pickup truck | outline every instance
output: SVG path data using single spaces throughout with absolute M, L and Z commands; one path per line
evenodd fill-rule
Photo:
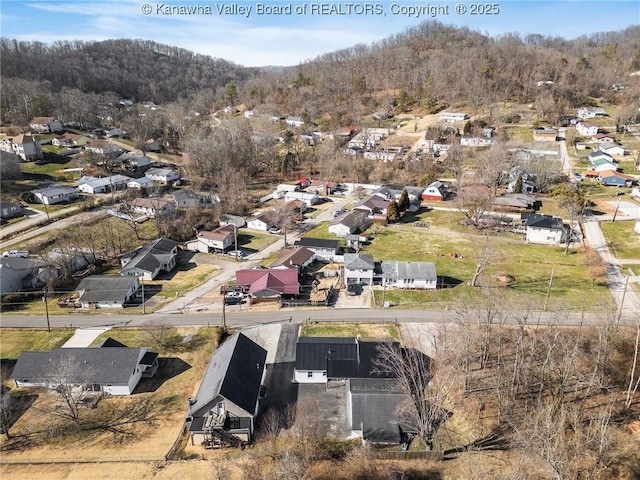
M 27 250 L 9 250 L 11 251 L 6 251 L 2 253 L 2 257 L 9 257 L 28 258 L 29 256 L 29 251 Z

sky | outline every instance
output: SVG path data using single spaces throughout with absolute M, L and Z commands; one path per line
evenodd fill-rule
M 50 43 L 60 40 L 102 40 L 118 38 L 143 39 L 184 48 L 194 52 L 228 60 L 244 66 L 284 66 L 295 65 L 320 55 L 359 44 L 370 44 L 428 20 L 436 20 L 449 25 L 463 26 L 493 36 L 514 32 L 522 35 L 539 34 L 570 39 L 598 32 L 615 31 L 640 23 L 640 2 L 636 0 L 616 0 L 612 1 L 578 0 L 497 1 L 479 4 L 466 1 L 427 2 L 419 0 L 344 1 L 268 0 L 219 1 L 215 0 L 104 0 L 100 2 L 89 0 L 1 0 L 0 5 L 0 33 L 5 38 Z

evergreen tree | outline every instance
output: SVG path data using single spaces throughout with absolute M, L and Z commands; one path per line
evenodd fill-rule
M 521 175 L 517 178 L 513 191 L 513 193 L 522 193 L 523 183 L 522 175 Z
M 394 222 L 398 220 L 399 216 L 399 208 L 398 204 L 399 203 L 394 200 L 388 205 L 387 210 L 387 217 L 390 221 Z
M 406 191 L 406 187 L 402 192 L 398 201 L 398 208 L 399 212 L 404 212 L 408 210 L 410 206 L 410 202 L 407 190 Z

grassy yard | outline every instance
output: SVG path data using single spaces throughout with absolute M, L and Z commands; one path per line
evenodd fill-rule
M 187 264 L 178 264 L 172 272 L 162 275 L 151 282 L 145 283 L 145 287 L 149 292 L 157 290 L 156 299 L 171 300 L 181 295 L 203 283 L 216 273 L 219 269 L 219 267 L 212 265 L 189 263 Z
M 318 225 L 312 229 L 304 233 L 303 238 L 311 238 L 328 239 L 335 240 L 337 237 L 328 231 L 328 223 L 324 222 Z
M 252 251 L 257 252 L 274 243 L 278 240 L 278 236 L 266 233 L 260 233 L 253 231 L 249 231 L 245 229 L 238 230 L 238 247 L 243 250 Z
M 50 334 L 46 329 L 22 328 L 15 329 L 7 328 L 2 328 L 2 340 L 0 343 L 0 359 L 4 360 L 9 359 L 17 359 L 21 352 L 28 351 L 52 350 L 61 346 L 73 335 L 74 329 L 53 329 Z
M 625 221 L 619 220 L 615 222 L 599 222 L 602 230 L 616 257 L 623 259 L 636 259 L 640 258 L 640 236 L 634 232 L 635 220 Z
M 596 307 L 609 297 L 605 284 L 592 286 L 587 269 L 582 264 L 582 255 L 570 249 L 570 255 L 564 255 L 564 248 L 526 244 L 512 234 L 501 236 L 493 235 L 489 238 L 498 253 L 496 261 L 484 273 L 485 282 L 504 293 L 505 297 L 514 301 L 532 301 L 541 306 L 544 301 L 552 269 L 554 274 L 549 306 L 556 302 L 568 308 Z M 387 290 L 385 300 L 397 305 L 418 306 L 429 304 L 454 302 L 469 297 L 473 299 L 479 290 L 469 287 L 476 265 L 476 257 L 486 237 L 469 229 L 465 234 L 433 224 L 431 228 L 423 229 L 405 225 L 392 225 L 378 232 L 371 244 L 364 247 L 363 252 L 372 254 L 375 260 L 426 261 L 435 263 L 439 278 L 451 287 L 430 291 L 401 291 Z M 512 275 L 516 279 L 510 286 L 504 286 L 493 278 L 499 274 Z M 375 291 L 375 298 L 378 305 L 382 305 L 382 291 Z
M 364 339 L 376 339 L 389 338 L 400 339 L 398 325 L 390 323 L 347 323 L 321 322 L 315 323 L 303 324 L 301 336 L 332 337 L 350 337 L 355 338 L 358 334 Z
M 523 127 L 508 127 L 507 132 L 509 140 L 513 141 L 517 141 L 526 144 L 533 144 L 533 128 Z

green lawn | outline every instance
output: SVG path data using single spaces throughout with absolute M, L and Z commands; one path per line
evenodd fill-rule
M 311 238 L 328 239 L 335 240 L 337 237 L 328 231 L 328 223 L 324 222 L 318 225 L 312 229 L 304 233 L 303 238 Z
M 278 236 L 266 233 L 257 233 L 253 231 L 250 232 L 244 229 L 238 231 L 238 247 L 243 250 L 250 250 L 259 251 L 272 244 L 278 240 Z
M 616 257 L 623 259 L 636 259 L 640 258 L 640 236 L 634 232 L 635 220 L 628 220 L 626 221 L 618 220 L 615 222 L 599 222 L 602 230 Z
M 322 322 L 318 323 L 312 323 L 304 324 L 302 329 L 301 336 L 324 337 L 350 337 L 355 338 L 358 334 L 364 339 L 373 339 L 388 338 L 399 339 L 400 337 L 398 328 L 396 324 L 384 323 L 347 323 Z
M 17 329 L 2 328 L 2 340 L 0 343 L 0 359 L 17 359 L 21 352 L 28 351 L 52 350 L 61 346 L 73 335 L 74 329 L 53 329 L 49 334 L 46 329 L 21 328 Z

